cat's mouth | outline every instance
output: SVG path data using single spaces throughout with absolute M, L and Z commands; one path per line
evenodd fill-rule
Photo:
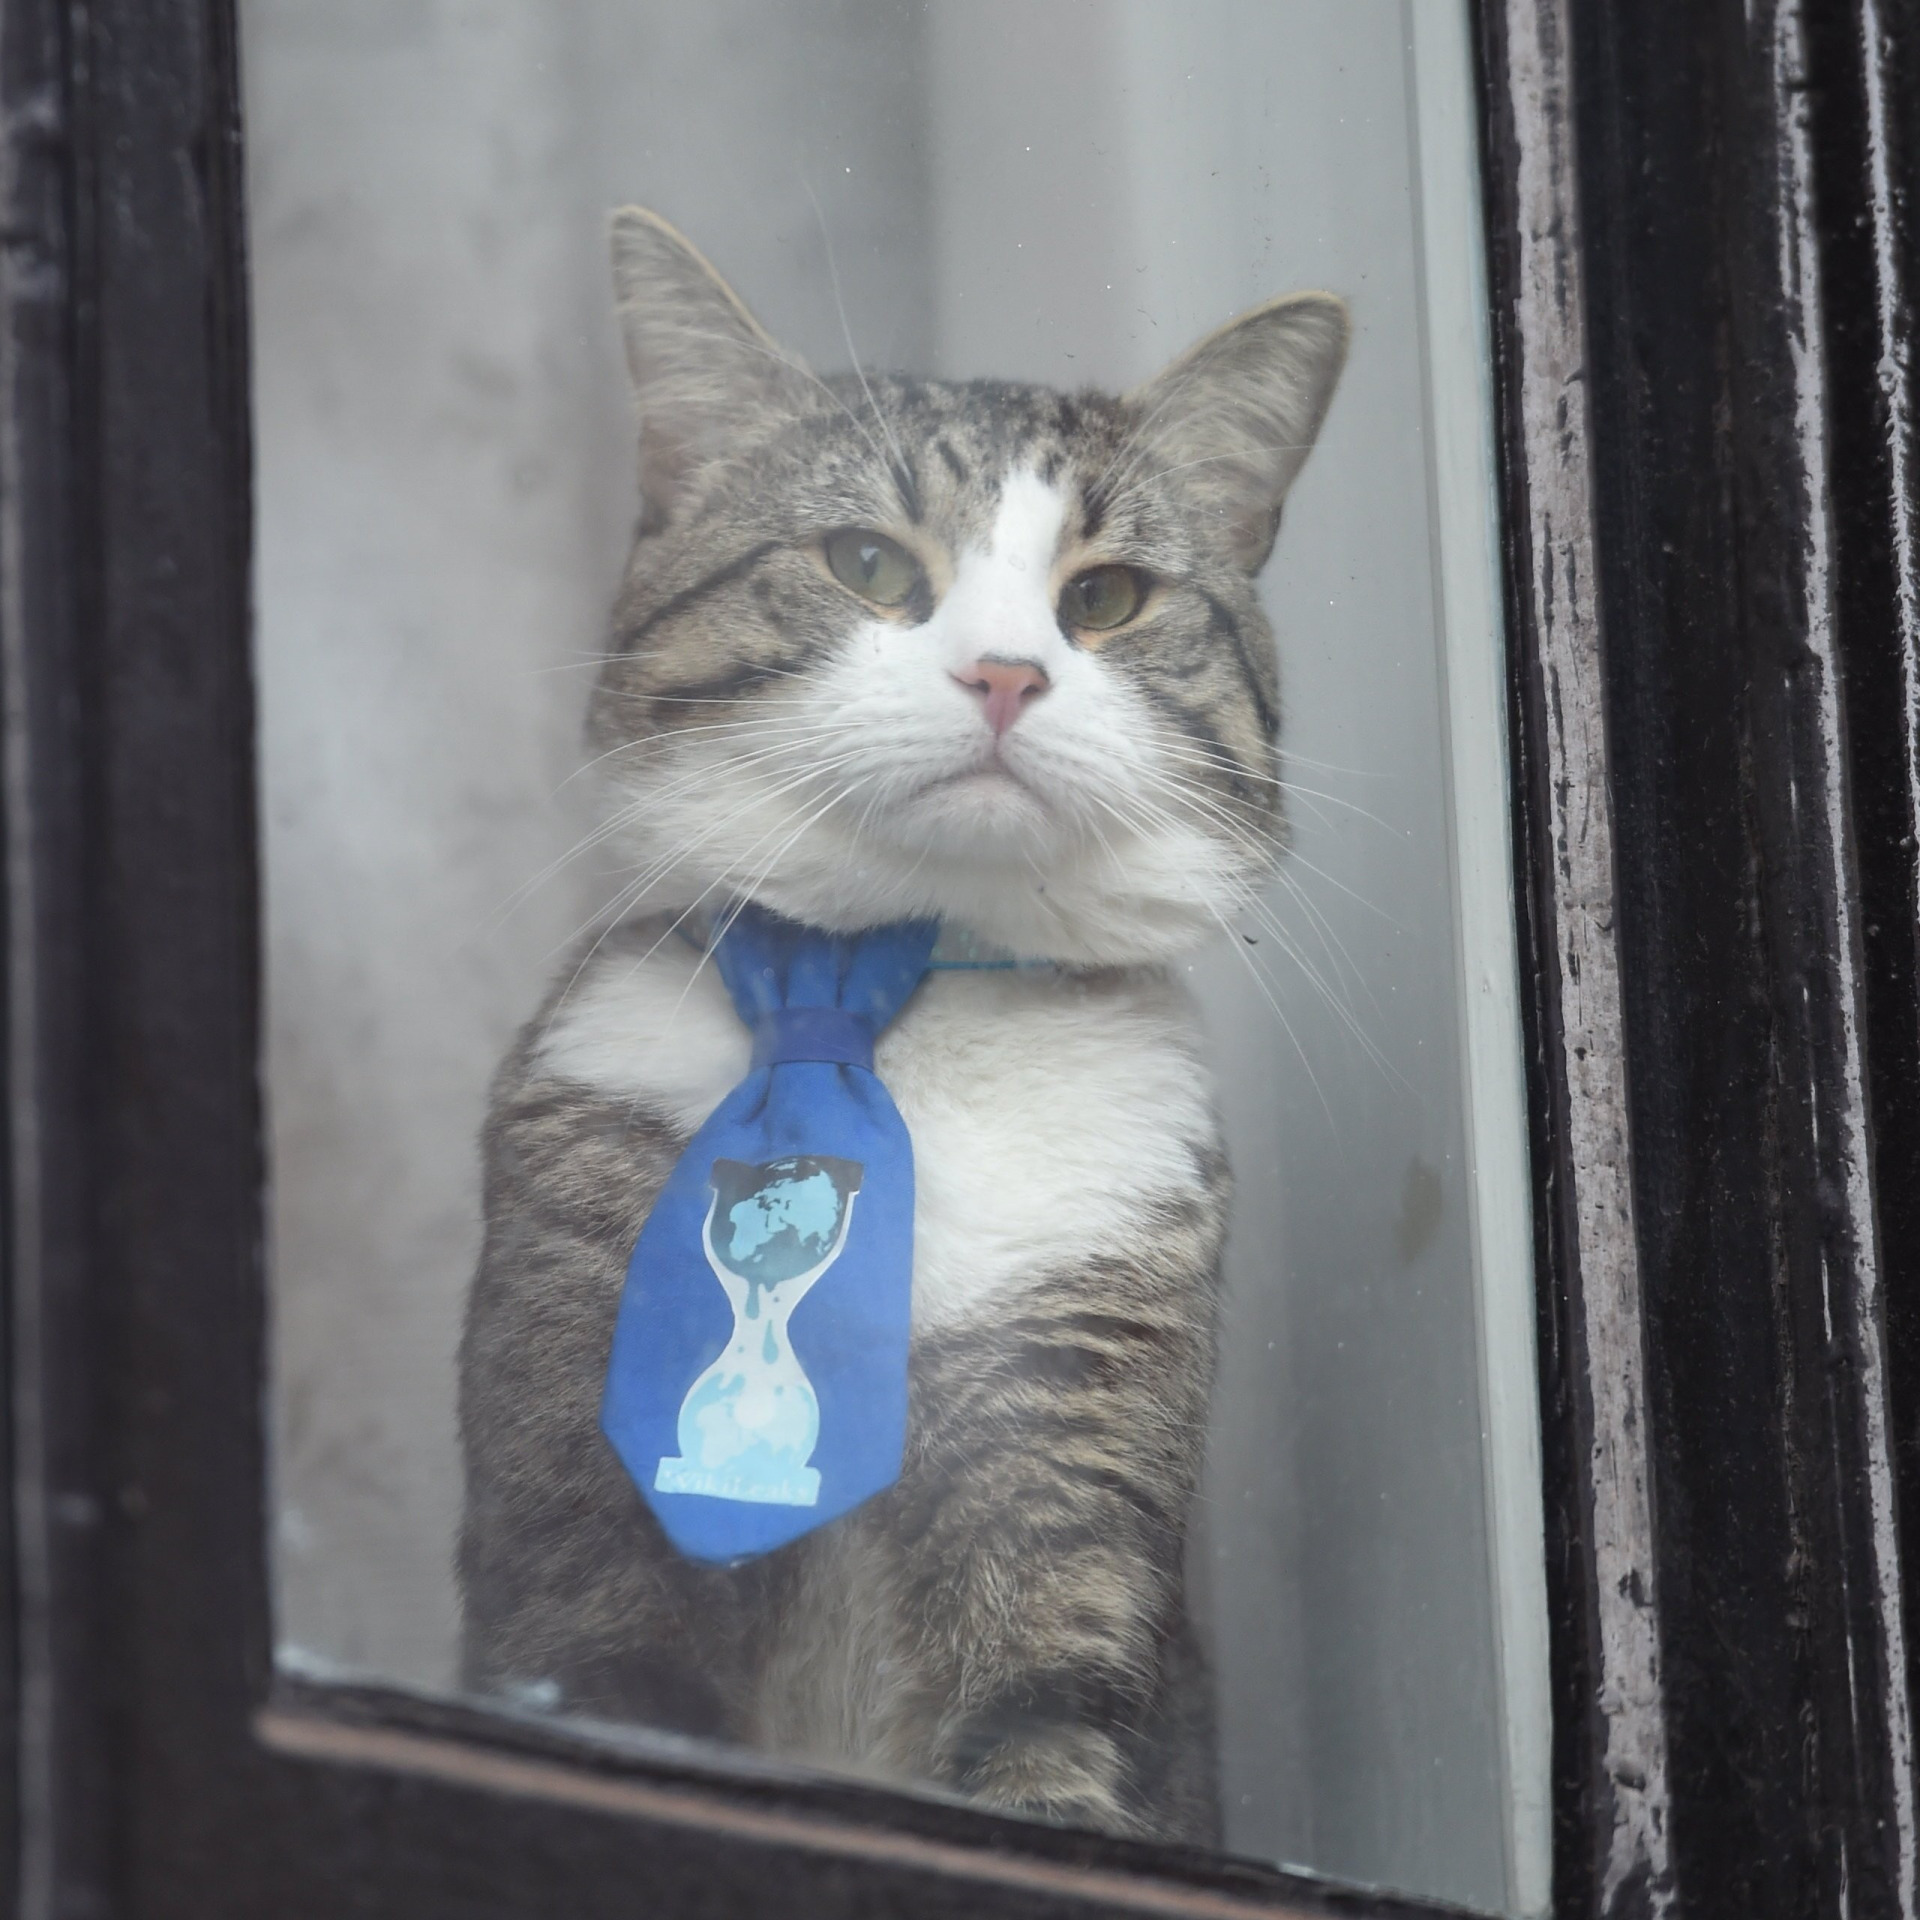
M 921 789 L 923 795 L 944 789 L 991 791 L 1008 786 L 1018 789 L 1038 801 L 1041 797 L 1027 780 L 996 756 L 982 763 L 937 777 Z
M 972 841 L 982 834 L 1030 839 L 1036 830 L 1054 824 L 1055 811 L 1042 792 L 995 751 L 973 764 L 931 777 L 913 794 L 911 804 L 922 826 L 961 831 Z
M 1049 812 L 1044 794 L 1030 780 L 1008 762 L 996 746 L 971 764 L 934 777 L 921 787 L 916 799 L 945 794 L 956 796 L 976 795 L 987 804 L 997 804 L 1014 795 L 1020 796 L 1034 808 Z

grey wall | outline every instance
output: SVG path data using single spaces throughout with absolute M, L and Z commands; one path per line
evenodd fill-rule
M 809 183 L 822 208 L 852 325 L 910 362 L 925 358 L 930 293 L 923 171 L 909 138 L 849 103 L 896 86 L 913 99 L 913 18 L 877 40 L 859 7 L 530 7 L 517 0 L 251 0 L 242 8 L 254 294 L 260 696 L 266 862 L 280 1637 L 291 1659 L 438 1686 L 450 1680 L 455 1615 L 449 1555 L 459 1496 L 451 1350 L 478 1243 L 476 1136 L 492 1067 L 598 892 L 590 861 L 551 872 L 586 826 L 566 780 L 579 764 L 579 713 L 634 508 L 631 427 L 603 256 L 607 208 L 639 196 L 680 211 L 778 332 L 825 365 L 845 357 Z
M 631 513 L 631 440 L 600 255 L 605 208 L 643 199 L 686 226 L 778 334 L 825 367 L 848 360 L 822 230 L 861 357 L 935 371 L 1128 384 L 1236 309 L 1290 286 L 1332 286 L 1354 303 L 1357 346 L 1324 439 L 1296 493 L 1266 587 L 1282 641 L 1297 851 L 1250 943 L 1197 960 L 1241 1187 L 1200 1563 L 1221 1668 L 1230 1837 L 1236 1849 L 1495 1906 L 1505 1901 L 1504 1799 L 1466 1180 L 1411 128 L 1401 0 L 1114 0 L 637 4 L 530 7 L 512 0 L 245 0 L 260 490 L 259 634 L 267 852 L 279 1636 L 291 1664 L 447 1685 L 455 1615 L 448 1557 L 458 1498 L 451 1355 L 479 1226 L 473 1143 L 490 1068 L 597 889 L 589 861 L 541 878 L 583 829 L 571 800 L 580 704 Z
M 937 353 L 944 370 L 1129 386 L 1232 312 L 1288 287 L 1329 286 L 1351 300 L 1357 339 L 1341 393 L 1295 497 L 1264 586 L 1282 648 L 1296 854 L 1248 948 L 1211 954 L 1193 969 L 1210 1017 L 1239 1185 L 1207 1525 L 1232 1842 L 1353 1875 L 1497 1901 L 1503 1809 L 1457 1025 L 1449 840 L 1429 509 L 1416 204 L 1402 9 L 1396 4 L 1029 4 L 979 0 L 932 16 L 933 189 L 940 239 Z

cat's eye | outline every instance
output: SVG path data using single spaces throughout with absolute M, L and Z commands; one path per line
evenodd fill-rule
M 872 529 L 854 527 L 834 532 L 823 544 L 829 569 L 838 581 L 860 597 L 876 605 L 890 609 L 904 606 L 925 577 L 917 561 L 896 541 Z
M 1108 564 L 1085 570 L 1067 583 L 1059 603 L 1059 620 L 1069 629 L 1087 632 L 1107 632 L 1126 624 L 1138 613 L 1146 597 L 1148 580 L 1139 570 L 1124 565 Z

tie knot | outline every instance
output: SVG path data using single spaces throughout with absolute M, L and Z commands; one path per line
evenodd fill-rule
M 756 1069 L 798 1062 L 842 1063 L 872 1071 L 874 1048 L 874 1025 L 864 1017 L 839 1008 L 802 1006 L 773 1009 L 763 1013 L 753 1023 L 754 1047 L 751 1066 Z

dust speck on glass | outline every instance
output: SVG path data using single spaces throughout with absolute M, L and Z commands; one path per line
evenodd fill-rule
M 1464 0 L 1113 0 L 455 6 L 448 0 L 243 0 L 258 483 L 257 620 L 269 1001 L 276 1624 L 281 1672 L 434 1692 L 941 1793 L 1043 1821 L 1190 1842 L 1521 1916 L 1548 1904 L 1548 1716 L 1539 1450 L 1471 60 Z

